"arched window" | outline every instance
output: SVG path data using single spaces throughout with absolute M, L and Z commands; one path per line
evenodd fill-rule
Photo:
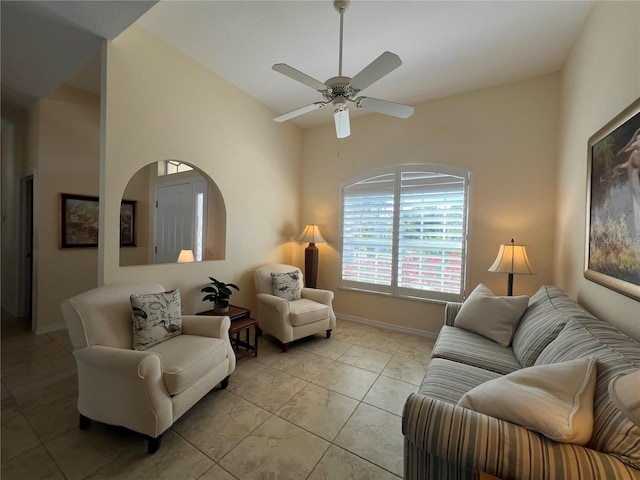
M 448 166 L 419 164 L 390 167 L 370 172 L 344 183 L 342 187 L 342 249 L 340 287 L 388 294 L 396 296 L 418 298 L 441 301 L 460 301 L 464 292 L 467 236 L 467 208 L 470 171 Z

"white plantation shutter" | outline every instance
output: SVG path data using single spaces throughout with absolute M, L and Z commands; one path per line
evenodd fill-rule
M 383 292 L 399 296 L 424 298 L 443 301 L 461 300 L 464 289 L 465 269 L 467 196 L 469 172 L 455 168 L 431 165 L 406 165 L 381 170 L 353 180 L 343 186 L 342 249 L 342 264 L 341 287 Z
M 392 284 L 393 256 L 394 187 L 395 183 L 395 173 L 387 173 L 357 182 L 343 188 L 343 211 L 342 280 L 346 286 L 382 291 L 389 291 Z

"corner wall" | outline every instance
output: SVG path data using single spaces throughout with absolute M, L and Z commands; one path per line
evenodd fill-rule
M 100 177 L 101 206 L 99 276 L 102 284 L 135 281 L 158 281 L 168 288 L 181 288 L 184 312 L 192 313 L 208 309 L 201 299 L 200 289 L 208 283 L 208 276 L 240 285 L 240 291 L 233 294 L 232 303 L 255 308 L 255 298 L 252 270 L 266 263 L 281 262 L 300 264 L 302 246 L 291 241 L 299 229 L 299 191 L 302 136 L 300 129 L 290 124 L 278 124 L 272 121 L 274 113 L 238 89 L 138 25 L 133 25 L 106 46 L 106 75 L 103 79 L 103 146 Z M 119 203 L 127 183 L 137 170 L 152 162 L 169 158 L 187 162 L 199 168 L 213 179 L 223 195 L 227 213 L 226 260 L 191 263 L 119 267 Z
M 485 283 L 497 294 L 506 294 L 507 275 L 487 272 L 497 255 L 500 244 L 509 242 L 513 236 L 517 243 L 524 243 L 538 275 L 529 276 L 517 275 L 514 281 L 514 294 L 532 294 L 542 285 L 552 282 L 556 161 L 558 134 L 559 73 L 539 77 L 427 102 L 416 106 L 414 115 L 406 121 L 373 113 L 352 120 L 351 136 L 341 141 L 336 140 L 333 124 L 307 130 L 304 134 L 302 197 L 302 223 L 317 223 L 328 244 L 320 245 L 319 286 L 335 291 L 334 307 L 337 313 L 434 333 L 438 332 L 443 322 L 443 305 L 435 303 L 337 289 L 340 266 L 340 185 L 352 177 L 383 166 L 413 163 L 445 164 L 472 170 L 470 195 L 467 294 L 479 283 Z
M 561 136 L 559 150 L 557 222 L 556 227 L 556 253 L 554 261 L 554 282 L 595 315 L 610 322 L 632 337 L 640 340 L 640 302 L 634 300 L 588 280 L 583 277 L 585 244 L 588 139 L 592 135 L 640 96 L 640 1 L 622 2 L 597 2 L 573 48 L 562 72 Z
M 35 157 L 34 194 L 34 318 L 38 334 L 62 327 L 64 320 L 59 306 L 64 299 L 97 285 L 97 272 L 98 250 L 94 248 L 59 249 L 58 217 L 59 193 L 67 193 L 96 196 L 98 192 L 100 101 L 98 97 L 67 86 L 62 86 L 49 96 L 38 101 L 30 113 L 32 120 L 30 127 L 30 149 Z

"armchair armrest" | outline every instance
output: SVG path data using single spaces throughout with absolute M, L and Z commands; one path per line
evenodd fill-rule
M 184 334 L 210 337 L 224 339 L 228 338 L 228 333 L 231 324 L 229 316 L 186 315 L 182 315 L 182 331 Z
M 328 290 L 316 289 L 303 287 L 301 293 L 303 298 L 309 299 L 325 305 L 331 306 L 332 301 L 334 297 L 334 293 Z
M 162 373 L 161 358 L 157 353 L 104 346 L 95 345 L 73 350 L 73 354 L 76 359 L 89 365 L 111 374 L 132 377 L 144 378 L 157 376 L 161 377 Z
M 426 454 L 453 465 L 459 470 L 468 472 L 483 471 L 506 480 L 529 478 L 556 480 L 571 478 L 603 478 L 630 479 L 637 478 L 637 472 L 612 456 L 577 445 L 556 442 L 520 426 L 439 400 L 412 392 L 405 403 L 402 421 L 402 430 L 406 440 Z
M 80 413 L 92 419 L 114 425 L 125 425 L 131 429 L 155 438 L 170 427 L 173 421 L 173 409 L 171 399 L 164 382 L 160 355 L 152 352 L 133 350 L 97 345 L 74 349 L 78 373 L 78 409 Z
M 264 293 L 257 293 L 257 299 L 264 304 L 263 305 L 273 309 L 280 313 L 285 315 L 289 315 L 289 303 L 288 301 L 276 296 Z
M 445 305 L 445 325 L 454 326 L 455 318 L 459 312 L 463 304 L 460 302 L 447 302 Z

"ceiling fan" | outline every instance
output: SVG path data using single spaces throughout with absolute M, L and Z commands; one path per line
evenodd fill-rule
M 283 122 L 324 107 L 330 104 L 334 106 L 334 118 L 337 137 L 344 138 L 350 136 L 349 109 L 350 102 L 354 107 L 405 119 L 413 115 L 414 107 L 379 99 L 363 96 L 357 96 L 360 92 L 403 64 L 398 55 L 387 51 L 383 53 L 360 72 L 353 78 L 342 75 L 343 25 L 343 16 L 350 4 L 350 0 L 334 0 L 334 7 L 340 15 L 339 75 L 331 78 L 323 83 L 288 65 L 281 63 L 273 65 L 273 70 L 304 84 L 316 90 L 322 94 L 324 101 L 316 102 L 299 108 L 274 118 L 275 122 Z

